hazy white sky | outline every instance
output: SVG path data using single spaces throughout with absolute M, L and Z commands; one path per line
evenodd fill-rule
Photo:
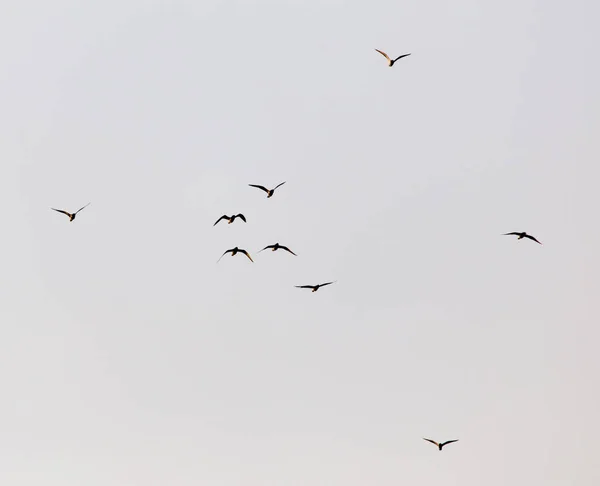
M 7 0 L 0 8 L 0 198 L 4 212 L 0 320 L 0 484 L 15 486 L 239 486 L 545 485 L 598 486 L 599 386 L 599 176 L 600 80 L 598 2 L 549 0 L 368 2 L 328 1 L 25 1 Z M 211 226 L 220 215 L 243 212 L 249 221 Z M 255 264 L 240 256 L 216 259 L 234 245 L 250 250 Z M 374 47 L 395 55 L 413 53 L 390 69 Z M 92 201 L 73 223 L 49 207 L 74 210 Z M 421 437 L 461 440 L 439 452 Z M 271 200 L 248 183 L 272 186 L 286 180 Z M 299 254 L 255 252 L 277 241 Z M 293 286 L 338 280 L 315 294 Z M 545 245 L 500 234 L 526 230 Z

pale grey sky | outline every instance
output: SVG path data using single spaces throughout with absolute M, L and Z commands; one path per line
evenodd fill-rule
M 600 428 L 598 273 L 600 269 L 599 180 L 600 71 L 598 60 L 598 2 L 545 0 L 385 2 L 307 1 L 8 1 L 0 6 L 0 196 L 4 212 L 0 320 L 0 483 L 12 486 L 226 486 L 567 485 L 600 485 L 598 461 Z M 240 256 L 216 261 L 223 251 L 236 245 L 251 251 L 255 264 Z M 249 221 L 211 227 L 219 215 L 243 212 Z M 256 251 L 275 242 L 290 246 L 298 255 Z M 375 47 L 394 55 L 413 53 L 390 69 Z M 74 210 L 92 201 L 73 223 L 49 207 Z M 461 439 L 440 452 L 421 438 Z M 528 231 L 545 245 L 501 235 L 510 231 Z M 271 200 L 248 183 L 272 186 L 285 180 Z M 338 280 L 315 294 L 293 286 Z

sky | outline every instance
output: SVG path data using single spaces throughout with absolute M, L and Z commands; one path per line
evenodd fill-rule
M 7 0 L 0 8 L 0 200 L 3 209 L 2 274 L 0 281 L 0 483 L 15 486 L 148 486 L 161 485 L 260 486 L 525 485 L 600 485 L 599 307 L 598 138 L 600 124 L 599 3 L 584 0 L 430 1 L 192 1 L 108 0 L 101 2 Z M 256 263 L 241 256 L 217 258 L 234 245 L 248 250 Z M 421 438 L 460 439 L 441 452 Z M 395 56 L 412 53 L 390 69 L 376 48 Z M 248 220 L 212 225 L 222 215 L 242 212 Z M 90 202 L 73 223 L 50 207 L 73 211 Z M 271 187 L 285 181 L 271 199 L 248 183 Z M 299 255 L 257 250 L 277 242 Z M 315 293 L 294 286 L 337 281 Z M 525 230 L 544 244 L 504 235 Z

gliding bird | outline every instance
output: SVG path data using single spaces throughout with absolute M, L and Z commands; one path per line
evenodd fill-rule
M 385 57 L 388 61 L 389 68 L 393 66 L 395 62 L 404 57 L 411 55 L 411 53 L 401 55 L 395 59 L 391 59 L 386 53 L 380 50 L 376 49 L 375 50 Z
M 532 240 L 540 244 L 543 244 L 540 242 L 534 237 L 530 235 L 529 235 L 525 232 L 511 232 L 503 235 L 513 235 L 518 236 L 518 240 L 522 239 L 523 238 L 527 238 Z
M 53 210 L 66 215 L 69 217 L 69 221 L 72 222 L 75 218 L 78 213 L 91 204 L 92 203 L 89 203 L 87 204 L 73 213 L 70 213 L 66 211 L 58 209 L 52 208 Z
M 294 286 L 297 288 L 311 288 L 312 290 L 312 292 L 316 292 L 320 287 L 325 287 L 323 286 L 329 285 L 336 282 L 337 281 L 332 281 L 334 282 L 329 282 L 321 284 L 316 285 L 312 285 Z
M 244 215 L 240 213 L 241 214 L 233 215 L 230 217 L 226 215 L 221 216 L 214 224 L 213 226 L 214 226 L 222 220 L 224 219 L 228 220 L 228 224 L 229 224 L 233 223 L 236 218 L 240 218 L 242 221 L 246 222 L 246 219 Z
M 290 253 L 295 256 L 297 256 L 296 254 L 287 247 L 279 244 L 280 243 L 275 243 L 277 244 L 267 246 L 258 252 L 261 252 L 267 249 L 272 249 L 272 251 L 275 251 L 279 249 L 282 249 L 289 252 Z
M 245 255 L 249 258 L 252 263 L 253 261 L 252 259 L 246 250 L 236 247 L 228 250 L 223 253 L 217 262 L 218 263 L 223 256 L 228 253 L 231 253 L 231 256 L 235 256 L 237 253 L 241 253 Z
M 459 440 L 451 440 L 441 443 L 439 443 L 430 439 L 424 438 L 423 439 L 434 444 L 438 447 L 439 451 L 441 451 L 444 446 L 451 443 L 456 442 Z
M 272 189 L 268 189 L 265 187 L 260 185 L 250 184 L 249 185 L 249 186 L 261 189 L 267 193 L 267 198 L 269 198 L 273 196 L 275 190 L 282 185 L 286 183 L 286 181 L 284 181 L 276 186 L 276 187 Z

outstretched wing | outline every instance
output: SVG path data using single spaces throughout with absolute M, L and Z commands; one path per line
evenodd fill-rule
M 253 260 L 246 250 L 239 250 L 239 251 L 247 256 L 250 260 L 251 261 L 253 262 Z
M 217 261 L 217 263 L 221 260 L 224 255 L 228 253 L 234 251 L 231 249 L 227 250 L 226 250 Z
M 286 181 L 285 181 L 281 183 L 276 186 L 275 187 L 273 190 L 273 191 L 277 189 L 279 187 L 286 183 Z
M 224 215 L 220 217 L 213 225 L 214 226 L 222 220 L 224 219 L 228 219 L 230 218 L 226 215 Z
M 269 245 L 267 246 L 258 252 L 261 252 L 267 249 L 270 249 L 275 247 L 275 245 Z
M 445 445 L 455 442 L 459 441 L 458 440 L 458 439 L 456 440 L 451 440 L 444 442 L 440 444 L 440 447 L 444 447 Z
M 394 58 L 394 62 L 398 61 L 400 59 L 408 56 L 412 54 L 410 53 L 406 54 L 400 56 L 395 59 Z
M 302 286 L 294 286 L 297 288 L 304 288 L 302 289 L 307 288 L 313 289 L 317 286 L 309 285 L 304 285 Z
M 296 256 L 297 256 L 296 254 L 287 247 L 285 246 L 281 246 L 278 248 L 283 249 Z
M 52 208 L 50 209 L 54 209 L 53 210 L 66 215 L 70 217 L 71 217 L 71 214 L 63 210 Z
M 513 235 L 520 236 L 521 233 L 517 232 L 513 232 L 504 234 L 505 235 Z
M 384 52 L 380 50 L 376 49 L 374 49 L 382 55 L 389 61 L 391 61 L 391 60 L 388 55 Z
M 269 191 L 268 189 L 263 186 L 259 185 L 251 184 L 248 185 L 252 187 L 258 188 L 268 193 Z
M 542 243 L 540 242 L 534 237 L 530 235 L 524 235 L 525 237 L 530 239 L 540 244 Z
M 425 440 L 439 447 L 439 444 L 435 441 L 427 438 L 423 438 L 423 440 Z
M 73 214 L 75 214 L 79 213 L 81 211 L 91 204 L 92 203 L 89 203 L 79 209 Z
M 244 215 L 240 213 L 240 214 L 235 215 L 235 218 L 239 218 L 245 222 L 246 222 L 246 219 Z
M 331 281 L 333 282 L 329 282 L 321 284 L 318 286 L 321 287 L 326 286 L 332 284 L 336 282 L 337 281 Z

